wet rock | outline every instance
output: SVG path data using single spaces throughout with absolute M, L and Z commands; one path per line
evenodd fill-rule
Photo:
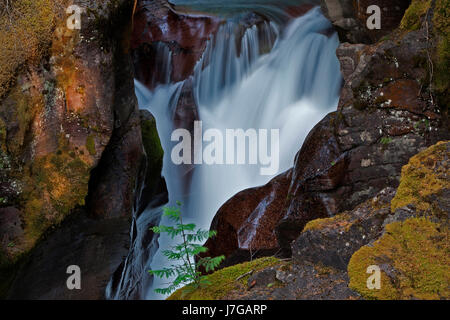
M 249 278 L 247 282 L 248 284 L 248 288 L 250 289 L 260 287 L 266 287 L 270 285 L 275 283 L 277 279 L 276 277 L 277 273 L 275 269 L 273 268 L 269 268 L 255 274 L 250 277 Z
M 0 148 L 10 158 L 9 186 L 13 185 L 10 178 L 14 176 L 19 194 L 6 201 L 14 201 L 19 210 L 24 233 L 15 240 L 14 255 L 8 255 L 7 263 L 1 265 L 2 280 L 0 296 L 4 296 L 10 283 L 14 283 L 9 295 L 14 298 L 103 299 L 107 282 L 128 252 L 130 223 L 138 205 L 135 196 L 143 183 L 137 178 L 145 167 L 145 155 L 142 140 L 139 114 L 134 93 L 133 70 L 127 40 L 130 36 L 129 20 L 132 10 L 132 2 L 119 0 L 113 7 L 106 3 L 90 3 L 86 14 L 82 15 L 82 30 L 66 30 L 65 20 L 59 21 L 51 37 L 49 54 L 41 58 L 40 65 L 31 64 L 18 74 L 15 85 L 0 103 L 0 118 L 9 124 L 6 128 L 8 139 Z M 67 277 L 66 268 L 72 264 L 82 267 L 82 291 L 69 291 L 65 285 Z M 10 220 L 0 222 L 0 228 L 10 228 Z M 0 255 L 8 251 L 2 244 Z M 87 4 L 74 2 L 83 7 Z M 21 253 L 23 258 L 16 260 Z
M 223 265 L 229 265 L 248 260 L 253 256 L 258 256 L 277 252 L 279 248 L 274 230 L 275 227 L 281 217 L 281 210 L 286 200 L 287 191 L 291 177 L 291 170 L 280 175 L 264 186 L 245 190 L 239 193 L 229 200 L 221 207 L 211 223 L 211 229 L 217 231 L 217 236 L 207 241 L 205 245 L 209 248 L 208 255 L 215 256 L 225 254 L 226 260 Z
M 164 152 L 161 145 L 156 126 L 156 120 L 150 112 L 146 110 L 140 110 L 140 117 L 142 138 L 147 160 L 146 163 L 146 171 L 144 184 L 144 188 L 141 193 L 138 208 L 138 215 L 149 206 L 151 207 L 155 207 L 167 202 L 168 200 L 167 188 L 164 179 L 161 175 L 163 160 L 163 156 Z
M 142 182 L 137 179 L 146 167 L 137 100 L 134 94 L 134 85 L 132 77 L 132 68 L 131 59 L 125 54 L 121 59 L 115 59 L 116 79 L 117 88 L 115 92 L 114 117 L 115 126 L 110 140 L 97 167 L 91 172 L 90 185 L 90 190 L 87 202 L 90 212 L 94 216 L 103 218 L 108 217 L 128 216 L 136 209 L 135 195 Z
M 222 20 L 211 16 L 190 15 L 186 13 L 177 13 L 171 5 L 165 0 L 141 0 L 134 17 L 134 29 L 130 47 L 135 51 L 134 65 L 137 72 L 137 78 L 150 88 L 154 88 L 159 83 L 165 83 L 169 81 L 177 82 L 188 78 L 192 73 L 195 65 L 201 56 L 206 46 L 207 39 L 215 32 Z M 158 57 L 158 48 L 161 44 L 167 47 L 171 53 L 169 61 L 163 61 L 164 57 Z M 170 70 L 164 68 L 165 63 L 172 65 Z M 165 74 L 169 70 L 169 77 Z
M 128 252 L 130 227 L 129 218 L 117 218 L 102 220 L 88 218 L 86 213 L 81 210 L 64 221 L 60 227 L 48 237 L 38 244 L 20 265 L 17 274 L 7 297 L 8 299 L 59 300 L 104 299 L 106 286 L 111 276 Z M 81 290 L 69 290 L 65 284 L 70 275 L 66 271 L 70 265 L 80 266 L 81 272 Z
M 358 294 L 348 288 L 348 277 L 344 271 L 318 265 L 304 264 L 291 264 L 287 266 L 275 267 L 263 270 L 259 273 L 263 279 L 260 283 L 264 283 L 275 280 L 265 285 L 249 287 L 247 291 L 242 292 L 238 295 L 231 295 L 230 299 L 251 300 L 333 300 L 356 299 L 360 298 Z M 274 270 L 276 270 L 276 274 L 284 274 L 287 281 L 282 282 L 278 278 L 274 279 L 272 277 Z M 268 277 L 263 278 L 264 274 Z
M 361 247 L 373 241 L 379 237 L 383 230 L 383 222 L 390 214 L 390 202 L 395 194 L 395 189 L 388 188 L 381 191 L 377 196 L 352 210 L 338 215 L 332 218 L 320 219 L 309 222 L 305 227 L 302 233 L 292 244 L 292 258 L 298 263 L 308 262 L 312 264 L 320 264 L 326 266 L 345 271 L 352 255 Z

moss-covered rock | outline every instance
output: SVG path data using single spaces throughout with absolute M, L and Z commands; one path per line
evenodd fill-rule
M 448 176 L 450 152 L 450 142 L 440 142 L 435 145 L 418 154 L 410 159 L 409 163 L 402 168 L 402 174 L 400 184 L 396 194 L 391 203 L 391 211 L 394 212 L 399 208 L 412 204 L 420 211 L 439 217 L 446 217 L 449 212 L 444 212 L 434 203 L 436 198 L 438 198 L 450 188 Z
M 348 272 L 350 279 L 350 287 L 367 299 L 450 299 L 450 249 L 448 215 L 450 211 L 448 200 L 450 188 L 448 175 L 449 169 L 450 142 L 440 142 L 411 158 L 408 164 L 403 167 L 400 185 L 391 203 L 391 210 L 394 214 L 386 218 L 384 234 L 371 245 L 365 246 L 353 254 L 348 266 Z M 366 282 L 368 277 L 366 269 L 373 264 L 381 268 L 381 289 L 368 290 Z
M 433 69 L 434 73 L 433 84 L 433 89 L 439 105 L 447 110 L 450 103 L 449 87 L 450 83 L 450 75 L 448 71 L 450 68 L 450 0 L 437 0 L 434 10 L 433 22 L 434 32 L 437 37 L 437 47 L 434 54 L 434 64 Z
M 88 184 L 89 180 L 90 166 L 86 163 L 72 151 L 66 143 L 65 138 L 61 137 L 58 151 L 36 159 L 29 169 L 31 174 L 26 178 L 25 191 L 23 194 L 24 208 L 25 232 L 28 242 L 26 246 L 31 245 L 40 237 L 47 228 L 59 224 L 75 206 L 83 206 L 88 192 Z
M 330 218 L 316 219 L 309 222 L 307 224 L 303 230 L 303 232 L 310 231 L 318 230 L 322 230 L 326 228 L 339 228 L 337 227 L 343 228 L 341 227 L 348 228 L 351 224 L 351 217 L 346 213 L 342 213 Z
M 90 155 L 95 155 L 97 154 L 95 146 L 95 142 L 94 137 L 93 135 L 89 135 L 86 140 L 86 148 L 88 151 Z
M 13 76 L 18 68 L 25 62 L 30 60 L 39 61 L 40 57 L 45 51 L 50 41 L 55 22 L 62 10 L 65 1 L 47 0 L 18 0 L 6 2 L 4 0 L 0 5 L 0 43 L 2 44 L 0 48 L 0 98 L 6 93 L 13 81 Z
M 409 30 L 418 30 L 421 26 L 421 20 L 426 14 L 431 5 L 432 1 L 430 0 L 413 0 L 411 4 L 405 13 L 400 25 L 402 29 Z
M 146 155 L 146 171 L 144 184 L 144 188 L 141 194 L 139 206 L 140 211 L 144 210 L 152 201 L 152 205 L 157 205 L 161 202 L 166 202 L 167 196 L 167 192 L 164 181 L 161 175 L 164 152 L 162 148 L 156 125 L 156 120 L 150 112 L 146 110 L 140 110 L 140 122 L 142 141 Z
M 163 157 L 164 153 L 157 130 L 156 125 L 156 121 L 151 115 L 143 116 L 143 111 L 141 111 L 141 126 L 142 138 L 144 147 L 147 157 L 147 172 L 149 172 L 153 175 L 160 175 L 162 167 Z M 149 179 L 155 181 L 157 177 L 152 177 L 155 179 Z
M 362 248 L 353 255 L 348 266 L 348 271 L 350 279 L 349 287 L 369 299 L 450 299 L 450 257 L 449 230 L 422 217 L 409 219 L 403 222 L 395 222 L 386 226 L 386 233 L 371 246 L 366 246 Z M 365 272 L 370 265 L 378 265 L 381 270 L 381 289 L 367 289 L 367 279 L 369 275 Z
M 250 275 L 248 273 L 252 270 L 256 272 L 266 268 L 281 264 L 283 263 L 279 259 L 272 257 L 265 257 L 248 262 L 236 265 L 219 270 L 208 276 L 208 279 L 212 284 L 193 290 L 185 287 L 179 289 L 170 296 L 167 300 L 219 300 L 224 298 L 234 290 L 236 290 L 244 288 Z M 241 276 L 248 274 L 247 276 L 241 277 Z
M 308 223 L 299 237 L 291 243 L 292 257 L 296 263 L 309 263 L 315 265 L 320 264 L 340 270 L 346 271 L 348 263 L 352 255 L 363 246 L 379 238 L 383 230 L 383 223 L 390 213 L 389 205 L 395 193 L 395 189 L 391 188 L 386 188 L 377 194 L 377 196 L 363 203 L 352 210 L 342 213 L 330 218 L 313 220 Z

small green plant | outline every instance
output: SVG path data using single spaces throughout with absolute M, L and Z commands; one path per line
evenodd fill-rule
M 384 145 L 386 145 L 390 144 L 393 140 L 391 137 L 382 137 L 380 143 Z
M 165 207 L 162 214 L 175 222 L 175 226 L 166 226 L 162 225 L 151 228 L 154 233 L 166 233 L 173 239 L 181 236 L 182 242 L 173 246 L 168 250 L 164 250 L 163 254 L 168 260 L 182 262 L 179 264 L 175 264 L 160 270 L 148 270 L 150 274 L 160 278 L 175 279 L 165 288 L 157 288 L 154 292 L 165 295 L 170 294 L 183 284 L 191 284 L 185 289 L 190 290 L 195 290 L 201 286 L 210 284 L 207 276 L 202 274 L 199 270 L 202 266 L 208 272 L 214 271 L 226 257 L 222 256 L 214 257 L 199 257 L 199 254 L 207 252 L 207 248 L 198 244 L 216 235 L 216 231 L 212 231 L 197 229 L 195 224 L 183 224 L 182 215 L 180 209 L 181 203 L 177 201 L 177 207 Z M 197 257 L 197 263 L 192 262 Z

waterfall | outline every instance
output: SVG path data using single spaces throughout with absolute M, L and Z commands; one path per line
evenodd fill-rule
M 335 52 L 339 42 L 336 34 L 329 34 L 331 25 L 317 7 L 303 16 L 292 20 L 287 24 L 282 25 L 275 22 L 267 22 L 248 28 L 242 36 L 235 32 L 239 22 L 232 20 L 222 25 L 214 38 L 210 40 L 201 59 L 197 64 L 193 76 L 188 81 L 192 81 L 193 94 L 203 129 L 213 128 L 223 132 L 227 129 L 279 129 L 279 167 L 277 172 L 269 176 L 260 174 L 259 166 L 251 164 L 233 165 L 194 165 L 188 180 L 187 192 L 182 182 L 187 180 L 182 171 L 171 161 L 171 150 L 177 143 L 170 140 L 174 128 L 174 115 L 184 82 L 160 85 L 151 92 L 136 80 L 136 93 L 141 109 L 148 109 L 156 118 L 158 130 L 165 153 L 163 171 L 167 183 L 170 205 L 181 200 L 185 223 L 194 223 L 199 227 L 208 229 L 215 214 L 223 203 L 239 191 L 264 184 L 278 174 L 292 167 L 295 156 L 309 131 L 328 113 L 336 109 L 341 82 L 340 67 Z M 166 261 L 160 249 L 167 249 L 171 242 L 166 236 L 160 236 L 158 252 L 143 265 L 155 269 L 164 268 Z M 154 293 L 153 288 L 162 287 L 167 280 L 154 279 L 153 285 L 146 288 L 145 299 L 165 298 Z M 150 209 L 142 214 L 155 214 Z M 171 224 L 163 218 L 161 224 Z

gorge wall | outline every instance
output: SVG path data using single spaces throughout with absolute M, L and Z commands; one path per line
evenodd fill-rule
M 32 2 L 17 1 L 14 9 L 27 20 L 23 21 L 16 17 L 16 25 L 9 27 L 7 43 L 16 45 L 16 51 L 1 50 L 1 71 L 11 68 L 10 77 L 1 83 L 0 111 L 1 153 L 0 212 L 0 260 L 1 274 L 0 296 L 19 299 L 104 299 L 107 283 L 126 255 L 130 244 L 130 227 L 138 211 L 147 205 L 154 193 L 164 193 L 164 186 L 158 188 L 145 181 L 151 188 L 141 197 L 146 169 L 155 185 L 161 185 L 161 166 L 157 164 L 163 157 L 155 151 L 159 143 L 155 127 L 144 123 L 146 130 L 141 133 L 141 121 L 134 90 L 133 67 L 129 53 L 133 7 L 132 1 L 72 1 L 84 10 L 81 16 L 81 29 L 68 29 L 66 10 L 69 4 L 50 0 Z M 70 291 L 66 286 L 67 277 L 66 268 L 71 265 L 80 266 L 82 273 L 82 289 Z M 21 41 L 28 41 L 25 45 L 35 45 L 36 51 L 29 52 L 16 44 Z M 158 140 L 143 142 L 141 137 Z M 25 39 L 20 38 L 25 24 Z M 35 19 L 36 25 L 28 24 Z

